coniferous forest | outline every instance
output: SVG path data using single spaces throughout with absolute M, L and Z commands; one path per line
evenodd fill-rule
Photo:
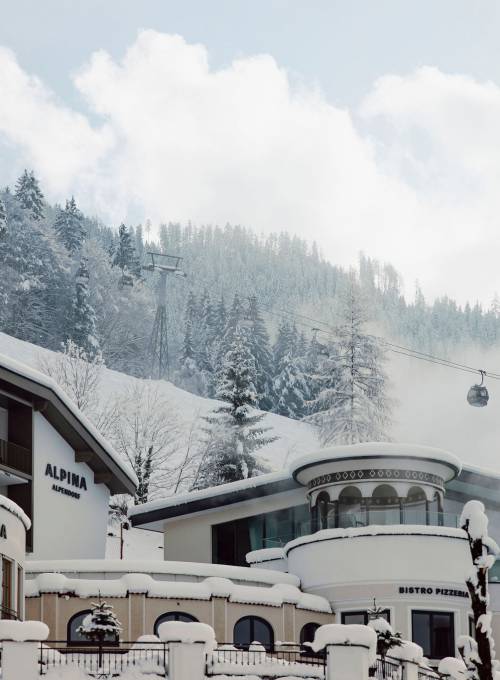
M 282 232 L 263 237 L 233 224 L 227 226 L 163 224 L 153 232 L 151 225 L 104 225 L 96 218 L 82 214 L 76 197 L 68 197 L 64 205 L 49 205 L 34 172 L 26 170 L 14 186 L 0 191 L 0 258 L 3 273 L 0 282 L 0 331 L 54 351 L 73 346 L 80 355 L 136 377 L 153 377 L 150 341 L 157 304 L 158 273 L 147 269 L 151 251 L 180 256 L 185 277 L 167 276 L 166 317 L 169 379 L 187 391 L 233 403 L 210 416 L 205 429 L 231 432 L 230 424 L 237 426 L 229 440 L 216 436 L 213 454 L 228 469 L 228 451 L 239 450 L 236 477 L 253 474 L 250 454 L 270 439 L 251 406 L 296 419 L 304 418 L 319 427 L 323 443 L 384 438 L 390 418 L 390 401 L 387 397 L 383 350 L 376 337 L 390 338 L 415 349 L 446 354 L 461 344 L 479 343 L 490 347 L 500 340 L 500 303 L 495 299 L 487 310 L 478 305 L 461 307 L 445 296 L 429 305 L 417 285 L 412 301 L 403 296 L 401 278 L 390 264 L 382 264 L 361 254 L 357 272 L 346 270 L 326 260 L 316 246 Z M 339 394 L 357 394 L 348 404 Z M 351 367 L 361 367 L 356 377 Z

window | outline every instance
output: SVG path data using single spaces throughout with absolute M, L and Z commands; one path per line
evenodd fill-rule
M 212 525 L 212 562 L 218 564 L 224 564 L 240 566 L 247 566 L 246 559 L 246 554 L 251 551 L 265 548 L 282 546 L 291 540 L 310 531 L 310 517 L 308 505 L 301 505 L 219 524 Z
M 254 642 L 260 642 L 267 650 L 272 651 L 274 644 L 274 636 L 272 628 L 268 622 L 259 617 L 251 616 L 247 616 L 239 620 L 234 626 L 233 637 L 234 645 L 241 647 L 247 648 Z
M 154 634 L 158 636 L 158 629 L 161 624 L 169 621 L 190 622 L 199 622 L 196 618 L 188 613 L 175 611 L 163 614 L 157 619 L 154 625 Z
M 468 620 L 469 624 L 469 636 L 473 638 L 475 641 L 476 637 L 476 630 L 473 616 L 469 616 Z
M 341 617 L 341 624 L 357 624 L 366 625 L 368 622 L 368 612 L 363 610 L 358 611 L 354 611 L 342 612 Z M 387 609 L 380 612 L 380 618 L 383 618 L 390 623 L 390 611 L 391 610 Z
M 416 610 L 412 612 L 412 640 L 423 648 L 425 656 L 432 659 L 441 659 L 448 656 L 454 656 L 454 618 L 452 613 L 431 611 L 422 611 Z
M 76 631 L 82 625 L 85 619 L 92 614 L 91 610 L 85 610 L 77 613 L 70 618 L 67 625 L 67 643 L 78 643 L 78 645 L 87 644 L 91 644 L 93 643 Z M 112 634 L 108 634 L 104 639 L 105 642 L 110 643 L 114 643 L 118 641 L 117 635 Z
M 12 589 L 13 583 L 12 566 L 12 562 L 3 556 L 2 561 L 2 600 L 1 615 L 2 619 L 8 619 L 13 618 L 13 614 L 15 614 L 12 610 Z
M 21 619 L 23 618 L 23 570 L 21 566 L 18 566 L 17 571 L 17 610 L 18 618 Z

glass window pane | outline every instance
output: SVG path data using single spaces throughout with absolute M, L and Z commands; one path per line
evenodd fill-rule
M 454 655 L 453 626 L 453 619 L 451 614 L 447 613 L 435 613 L 433 616 L 433 631 L 434 641 L 433 650 L 434 658 L 438 659 Z
M 365 625 L 367 621 L 367 613 L 364 611 L 360 611 L 356 612 L 346 612 L 342 613 L 341 618 L 342 623 L 348 625 L 354 624 L 358 624 Z
M 421 646 L 424 652 L 424 656 L 432 658 L 431 641 L 431 632 L 430 628 L 431 624 L 429 612 L 415 611 L 412 614 L 412 641 Z

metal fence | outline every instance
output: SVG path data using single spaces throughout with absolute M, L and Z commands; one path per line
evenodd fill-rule
M 312 654 L 310 650 L 297 646 L 277 647 L 270 651 L 262 647 L 238 648 L 231 644 L 221 644 L 207 656 L 206 677 L 221 675 L 234 676 L 258 675 L 262 680 L 266 680 L 284 677 L 300 677 L 317 678 L 321 680 L 325 677 L 326 658 L 324 654 Z
M 50 641 L 46 643 L 41 643 L 39 651 L 39 675 L 45 675 L 50 670 L 66 666 L 77 667 L 100 678 L 107 678 L 120 675 L 124 671 L 132 668 L 166 677 L 168 661 L 167 643 L 159 642 L 121 642 L 113 646 L 109 644 L 69 644 L 65 641 Z
M 404 680 L 402 672 L 402 667 L 400 663 L 394 659 L 382 658 L 378 657 L 374 666 L 371 667 L 370 672 L 370 676 L 376 678 L 376 680 Z

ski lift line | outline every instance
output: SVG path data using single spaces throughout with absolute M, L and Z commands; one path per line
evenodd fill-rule
M 440 365 L 464 372 L 483 375 L 492 379 L 500 380 L 500 374 L 476 368 L 419 351 L 392 343 L 381 336 L 373 336 L 381 342 L 386 345 L 388 350 L 394 353 Z M 326 335 L 332 338 L 336 337 L 332 331 L 318 328 L 317 324 L 327 325 L 326 322 L 322 322 L 307 316 L 281 310 L 271 311 L 268 305 L 261 303 L 265 311 L 272 316 L 289 316 L 295 318 L 302 318 L 315 323 L 314 327 L 302 321 L 297 321 L 297 324 L 309 329 Z

